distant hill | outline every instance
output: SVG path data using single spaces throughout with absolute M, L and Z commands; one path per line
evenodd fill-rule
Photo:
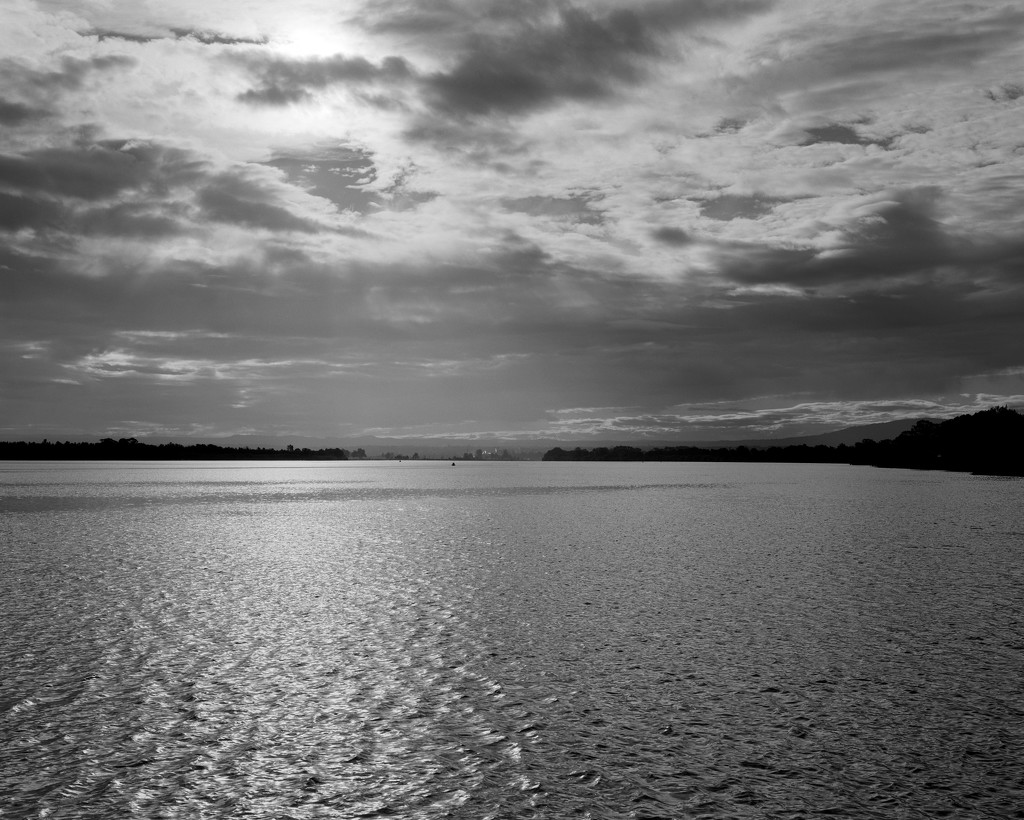
M 544 453 L 544 461 L 666 461 L 838 463 L 919 469 L 961 471 L 987 475 L 1024 476 L 1024 415 L 1003 406 L 939 422 L 923 419 L 894 438 L 879 440 L 864 437 L 850 446 L 843 441 L 831 444 L 809 438 L 775 441 L 771 447 L 752 447 L 748 446 L 718 447 L 683 445 L 642 449 L 636 446 L 555 448 Z M 854 429 L 858 436 L 865 429 Z
M 852 445 L 866 439 L 880 441 L 893 438 L 910 429 L 921 419 L 905 419 L 894 421 L 846 428 L 827 433 L 801 437 L 702 441 L 673 439 L 585 439 L 569 440 L 550 438 L 525 439 L 497 438 L 464 439 L 456 438 L 381 438 L 369 436 L 339 437 L 333 438 L 252 434 L 221 437 L 172 437 L 164 436 L 142 437 L 138 441 L 151 445 L 176 443 L 187 446 L 207 444 L 233 448 L 260 448 L 285 449 L 290 445 L 297 449 L 323 450 L 335 448 L 355 449 L 363 448 L 369 458 L 381 458 L 387 453 L 407 455 L 419 454 L 420 458 L 453 458 L 480 450 L 489 455 L 507 449 L 513 457 L 523 459 L 540 459 L 545 451 L 555 448 L 634 446 L 647 449 L 661 447 L 694 446 L 704 448 L 729 448 L 741 446 L 757 448 L 823 444 L 827 446 Z M 54 441 L 99 442 L 101 436 L 73 435 L 50 436 Z
M 843 444 L 850 446 L 867 439 L 878 441 L 892 439 L 911 429 L 920 421 L 941 421 L 938 419 L 903 419 L 892 421 L 845 428 L 828 433 L 798 437 L 727 442 L 711 445 L 707 443 L 699 443 L 695 446 L 736 446 L 743 445 L 750 447 L 793 446 L 804 444 L 811 446 L 819 445 L 836 446 Z
M 910 430 L 889 441 L 857 447 L 856 462 L 885 467 L 963 471 L 989 475 L 1024 476 L 1024 415 L 1010 408 L 1002 406 L 936 423 L 929 420 L 921 420 Z
M 827 446 L 852 445 L 867 438 L 878 441 L 893 438 L 910 429 L 921 419 L 905 419 L 846 428 L 826 433 L 800 437 L 703 441 L 684 440 L 588 439 L 584 440 L 488 438 L 473 439 L 415 438 L 384 438 L 357 436 L 350 439 L 332 439 L 303 437 L 237 436 L 202 441 L 235 447 L 283 447 L 287 444 L 313 449 L 342 446 L 348 448 L 362 447 L 370 458 L 380 457 L 389 452 L 410 455 L 416 453 L 425 458 L 447 458 L 477 451 L 492 452 L 506 450 L 521 458 L 540 458 L 543 452 L 552 448 L 633 446 L 647 448 L 677 446 L 693 446 L 711 448 L 746 446 L 752 448 L 823 444 Z
M 234 437 L 159 443 L 128 438 L 93 441 L 40 441 L 0 442 L 0 460 L 235 460 L 300 460 L 339 461 L 351 458 L 473 458 L 511 460 L 538 459 L 557 461 L 723 461 L 844 463 L 890 467 L 949 470 L 1011 476 L 1024 475 L 1024 415 L 1005 406 L 940 421 L 925 419 L 858 426 L 824 434 L 780 439 L 686 443 L 579 441 L 558 443 L 541 441 L 499 440 L 373 439 L 347 443 L 343 449 L 336 440 L 299 437 L 274 437 L 268 449 L 264 437 Z M 555 445 L 544 451 L 534 449 L 546 444 Z

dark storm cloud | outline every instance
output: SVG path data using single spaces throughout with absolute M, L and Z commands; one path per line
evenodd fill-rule
M 638 15 L 628 10 L 616 11 L 602 19 L 582 10 L 568 7 L 562 9 L 554 22 L 524 26 L 512 35 L 476 35 L 468 50 L 451 70 L 434 74 L 426 80 L 428 95 L 436 106 L 449 113 L 484 114 L 494 112 L 518 113 L 545 106 L 560 99 L 594 99 L 610 95 L 619 84 L 634 84 L 644 75 L 643 60 L 655 56 L 658 51 L 655 40 Z
M 188 200 L 195 188 L 212 175 L 208 164 L 189 152 L 155 144 L 111 140 L 29 152 L 19 155 L 0 155 L 0 184 L 9 190 L 0 194 L 0 232 L 33 228 L 37 250 L 43 255 L 74 237 L 109 236 L 132 238 L 160 238 L 185 233 L 190 221 Z
M 85 207 L 76 207 L 73 203 L 49 196 L 18 196 L 0 192 L 0 231 L 16 231 L 29 228 L 43 235 L 56 231 L 68 234 L 155 238 L 180 234 L 185 230 L 185 220 L 180 208 L 156 202 L 142 203 L 138 202 L 92 205 Z
M 446 152 L 457 151 L 462 159 L 481 166 L 487 166 L 501 173 L 510 172 L 510 166 L 503 161 L 511 156 L 524 158 L 529 150 L 528 141 L 522 137 L 503 120 L 454 118 L 430 114 L 418 117 L 402 134 L 412 143 L 429 142 Z
M 875 145 L 885 148 L 891 147 L 894 138 L 874 139 L 863 136 L 853 127 L 842 124 L 832 124 L 824 126 L 803 128 L 807 138 L 799 144 L 806 146 L 822 143 L 828 143 L 862 145 Z
M 936 216 L 938 191 L 926 188 L 901 191 L 871 206 L 843 230 L 834 247 L 825 253 L 811 250 L 744 246 L 726 252 L 719 271 L 724 280 L 747 286 L 776 285 L 804 289 L 809 293 L 830 289 L 862 299 L 865 293 L 879 293 L 888 298 L 902 287 L 916 287 L 928 281 L 944 282 L 941 287 L 962 297 L 976 298 L 981 294 L 1019 288 L 1019 271 L 1024 268 L 1024 241 L 1000 239 L 978 240 L 951 232 Z M 902 301 L 904 315 L 915 309 L 909 299 Z M 921 307 L 932 303 L 926 300 L 916 306 Z
M 29 196 L 47 195 L 85 200 L 99 200 L 112 197 L 124 190 L 146 188 L 158 194 L 170 185 L 191 183 L 201 176 L 203 163 L 187 152 L 153 144 L 111 140 L 63 147 L 41 149 L 17 155 L 0 155 L 0 184 Z
M 388 185 L 377 185 L 371 190 L 368 186 L 378 182 L 378 172 L 372 152 L 343 145 L 320 145 L 306 151 L 282 152 L 265 164 L 283 171 L 289 181 L 316 196 L 328 199 L 343 211 L 352 211 L 362 214 L 373 213 L 383 209 L 395 211 L 409 210 L 437 197 L 433 192 L 416 190 L 412 187 L 415 166 L 410 165 L 395 173 Z
M 821 367 L 822 385 L 845 397 L 897 395 L 920 391 L 939 394 L 956 388 L 958 374 L 991 372 L 1020 365 L 1021 345 L 1006 342 L 1014 336 L 1024 304 L 1024 294 L 1019 287 L 1002 293 L 988 293 L 966 281 L 907 281 L 888 292 L 868 292 L 855 297 L 841 296 L 819 298 L 806 302 L 784 297 L 753 298 L 735 310 L 761 338 L 761 343 L 783 359 L 791 374 L 789 388 L 793 390 L 802 378 L 800 368 Z M 799 350 L 805 344 L 815 345 L 816 350 Z
M 476 0 L 468 3 L 463 0 L 371 0 L 352 21 L 371 32 L 407 34 L 419 37 L 425 34 L 434 39 L 451 42 L 450 38 L 458 38 L 485 25 L 516 21 L 532 17 L 551 7 L 550 0 L 522 0 L 512 5 L 505 0 Z
M 126 188 L 137 187 L 145 178 L 145 169 L 130 154 L 97 145 L 85 150 L 70 148 L 43 149 L 20 156 L 0 155 L 0 183 L 22 191 L 57 195 L 89 200 L 107 198 Z
M 9 59 L 0 60 L 0 78 L 4 83 L 8 92 L 15 90 L 32 99 L 46 98 L 56 93 L 78 90 L 90 75 L 95 73 L 130 68 L 136 65 L 136 59 L 123 55 L 105 55 L 86 58 L 66 56 L 61 59 L 57 70 L 49 71 L 35 70 Z
M 117 40 L 139 44 L 143 44 L 162 39 L 166 39 L 166 35 L 160 34 L 143 34 L 113 30 L 97 29 L 93 29 L 84 32 L 85 36 L 94 36 L 101 42 L 109 40 Z
M 141 238 L 157 238 L 180 235 L 187 231 L 187 220 L 182 208 L 154 202 L 146 205 L 135 203 L 121 203 L 99 208 L 92 208 L 76 214 L 74 221 L 65 226 L 85 235 L 99 235 Z
M 942 18 L 941 22 L 923 23 L 919 26 L 866 26 L 860 31 L 823 27 L 812 37 L 804 34 L 810 45 L 795 62 L 782 61 L 761 67 L 751 91 L 768 88 L 777 94 L 787 87 L 806 90 L 820 84 L 823 90 L 815 93 L 829 100 L 844 100 L 851 89 L 860 94 L 877 83 L 885 83 L 887 77 L 911 77 L 923 72 L 962 72 L 993 55 L 1015 49 L 1019 45 L 1024 24 L 1024 12 L 1008 3 L 989 10 L 979 6 L 961 20 Z
M 821 53 L 824 62 L 840 67 L 845 71 L 864 73 L 888 72 L 929 65 L 948 67 L 956 66 L 957 70 L 991 55 L 995 51 L 1016 47 L 1019 43 L 1024 14 L 1019 8 L 1008 5 L 985 13 L 980 17 L 972 17 L 962 27 L 954 22 L 942 28 L 919 30 L 904 29 L 887 31 L 881 28 L 862 35 L 843 37 L 841 42 L 824 43 Z
M 50 116 L 50 112 L 45 109 L 28 105 L 21 103 L 0 98 L 0 125 L 15 127 Z
M 784 200 L 756 194 L 747 196 L 743 195 L 724 194 L 714 198 L 701 201 L 700 210 L 703 216 L 716 220 L 727 221 L 739 218 L 755 219 L 768 213 L 778 204 Z
M 238 96 L 241 101 L 252 104 L 273 105 L 286 105 L 308 99 L 314 90 L 321 90 L 333 85 L 363 86 L 374 83 L 392 84 L 405 82 L 413 76 L 413 70 L 402 57 L 387 57 L 378 65 L 362 57 L 347 57 L 340 55 L 324 58 L 298 59 L 279 57 L 261 51 L 230 55 L 229 59 L 243 67 L 257 79 L 258 85 Z
M 662 7 L 639 6 L 620 9 L 601 15 L 569 5 L 538 3 L 529 5 L 521 17 L 512 20 L 502 12 L 471 15 L 472 25 L 462 24 L 457 37 L 448 32 L 434 37 L 454 57 L 450 66 L 419 78 L 418 87 L 426 107 L 404 132 L 408 140 L 430 142 L 451 150 L 458 149 L 465 160 L 498 169 L 497 160 L 500 155 L 523 153 L 526 149 L 506 122 L 509 116 L 525 115 L 564 103 L 609 100 L 643 83 L 659 60 L 668 56 L 672 47 L 663 40 L 672 22 L 654 23 L 643 16 L 652 9 L 661 13 Z M 685 25 L 681 17 L 675 25 Z
M 81 332 L 105 333 L 107 328 L 151 330 L 203 329 L 207 331 L 251 334 L 270 339 L 300 335 L 310 338 L 343 339 L 372 346 L 394 342 L 399 345 L 443 345 L 448 355 L 464 355 L 468 339 L 487 356 L 517 345 L 535 351 L 554 338 L 563 338 L 570 347 L 589 348 L 594 344 L 595 322 L 605 322 L 610 312 L 626 313 L 640 309 L 645 298 L 625 281 L 609 281 L 584 270 L 560 263 L 532 244 L 513 241 L 482 264 L 436 264 L 426 276 L 420 266 L 363 264 L 352 262 L 344 266 L 312 264 L 300 254 L 253 245 L 237 263 L 216 266 L 186 259 L 165 263 L 158 270 L 141 273 L 129 262 L 109 267 L 104 277 L 85 277 L 74 272 L 75 260 L 0 249 L 0 268 L 4 282 L 7 328 L 37 323 L 85 327 Z M 592 308 L 566 312 L 561 291 L 567 283 L 595 297 Z
M 715 128 L 715 132 L 719 134 L 732 134 L 739 133 L 747 124 L 746 120 L 735 118 L 723 118 L 716 123 Z
M 560 290 L 567 284 L 598 294 L 606 289 L 600 278 L 554 261 L 534 246 L 522 242 L 496 255 L 487 265 L 436 265 L 427 276 L 421 266 L 348 264 L 342 268 L 312 264 L 292 254 L 280 273 L 256 252 L 235 263 L 217 266 L 181 260 L 142 274 L 126 263 L 97 278 L 75 275 L 68 260 L 0 253 L 7 300 L 0 307 L 0 335 L 29 348 L 33 339 L 56 339 L 34 354 L 32 370 L 38 382 L 60 380 L 103 385 L 103 403 L 125 401 L 162 419 L 170 410 L 148 392 L 161 384 L 191 384 L 182 413 L 194 417 L 197 407 L 219 419 L 233 416 L 231 393 L 243 386 L 280 393 L 283 413 L 290 407 L 324 408 L 323 383 L 356 374 L 372 381 L 343 382 L 343 402 L 365 403 L 378 424 L 452 420 L 452 400 L 464 409 L 497 403 L 534 418 L 534 390 L 549 379 L 567 386 L 560 398 L 570 399 L 575 389 L 589 390 L 572 371 L 580 367 L 590 381 L 588 355 L 632 338 L 614 330 L 595 335 L 609 308 L 566 312 Z M 616 373 L 620 362 L 632 354 L 610 351 L 606 374 L 638 388 L 642 378 Z M 622 297 L 616 310 L 634 310 L 636 294 L 611 284 L 607 298 Z M 417 380 L 415 409 L 408 407 L 409 377 Z M 308 363 L 288 363 L 289 356 L 301 353 Z M 305 378 L 315 379 L 321 387 L 302 386 Z M 189 345 L 195 336 L 209 342 Z
M 372 32 L 424 35 L 450 44 L 473 33 L 478 34 L 502 28 L 516 28 L 525 20 L 541 20 L 573 5 L 549 0 L 520 0 L 512 5 L 504 0 L 378 0 L 373 0 L 354 21 Z M 658 0 L 654 2 L 637 2 L 620 6 L 641 16 L 649 26 L 664 28 L 678 28 L 716 20 L 729 20 L 766 11 L 774 5 L 774 0 Z
M 987 89 L 984 93 L 987 98 L 994 102 L 1012 102 L 1024 96 L 1024 86 L 1014 83 L 1005 83 L 993 89 Z
M 64 215 L 64 210 L 60 204 L 49 200 L 8 194 L 0 192 L 0 231 L 16 231 L 26 228 L 45 229 L 59 225 Z
M 163 237 L 183 233 L 195 217 L 194 205 L 205 220 L 276 231 L 316 232 L 321 226 L 293 214 L 286 203 L 281 202 L 281 188 L 275 180 L 248 173 L 243 165 L 216 171 L 208 161 L 189 151 L 151 143 L 117 140 L 109 140 L 0 156 L 0 185 L 7 190 L 0 197 L 0 229 L 11 231 L 29 227 L 42 231 L 60 230 L 69 235 L 100 235 L 130 237 Z
M 319 229 L 316 223 L 297 217 L 286 208 L 273 202 L 275 198 L 264 186 L 233 173 L 223 173 L 212 179 L 198 192 L 197 200 L 208 218 L 216 221 L 275 231 L 298 231 L 312 233 Z
M 371 154 L 365 151 L 344 147 L 325 147 L 306 152 L 296 152 L 276 156 L 265 164 L 285 172 L 289 180 L 313 194 L 330 200 L 343 210 L 352 210 L 362 213 L 370 212 L 384 204 L 384 198 L 377 192 L 364 190 L 364 186 L 377 180 L 377 171 Z
M 502 206 L 509 210 L 547 218 L 562 222 L 590 224 L 600 224 L 604 218 L 603 214 L 590 208 L 591 197 L 566 197 L 533 196 L 520 198 L 507 198 L 501 200 Z
M 162 30 L 157 33 L 142 33 L 122 31 L 110 29 L 93 29 L 85 32 L 85 36 L 95 36 L 99 41 L 116 40 L 140 44 L 144 44 L 161 40 L 191 40 L 206 45 L 266 45 L 270 40 L 266 37 L 253 38 L 247 37 L 237 37 L 214 31 L 172 27 L 166 30 Z
M 561 263 L 536 245 L 511 237 L 500 251 L 476 265 L 436 264 L 426 273 L 420 266 L 348 264 L 343 268 L 313 264 L 294 250 L 255 251 L 236 263 L 216 266 L 181 259 L 143 276 L 127 264 L 99 278 L 73 274 L 67 260 L 0 252 L 0 269 L 6 298 L 0 308 L 0 333 L 14 343 L 53 338 L 32 377 L 100 381 L 120 396 L 146 407 L 145 386 L 186 381 L 196 384 L 182 415 L 213 402 L 223 408 L 232 402 L 229 386 L 274 385 L 294 408 L 296 395 L 318 396 L 278 365 L 299 352 L 310 361 L 292 369 L 318 381 L 354 373 L 371 379 L 373 402 L 392 397 L 396 405 L 374 416 L 397 424 L 451 419 L 453 396 L 463 407 L 505 402 L 529 419 L 539 389 L 548 407 L 592 406 L 607 396 L 607 384 L 654 407 L 676 402 L 683 383 L 692 402 L 803 390 L 807 372 L 818 372 L 822 391 L 859 397 L 946 387 L 951 361 L 969 373 L 1015 366 L 1017 351 L 999 340 L 1013 337 L 1024 302 L 1020 288 L 996 294 L 941 279 L 904 282 L 890 291 L 805 298 L 747 293 L 723 296 L 715 285 L 702 296 L 700 283 L 652 282 L 640 289 L 631 277 L 600 274 Z M 407 417 L 397 410 L 414 374 L 417 379 L 417 408 Z M 505 363 L 499 369 L 474 372 L 471 358 Z M 339 350 L 352 369 L 340 371 Z M 776 272 L 788 261 L 775 257 Z
M 670 227 L 662 227 L 652 231 L 651 236 L 661 243 L 673 246 L 684 246 L 692 243 L 692 238 L 684 231 L 678 228 Z
M 266 45 L 270 40 L 265 36 L 256 38 L 238 37 L 214 31 L 177 28 L 172 28 L 171 31 L 177 39 L 189 39 L 207 45 Z
M 684 28 L 706 22 L 739 20 L 766 12 L 776 5 L 775 0 L 655 0 L 657 1 L 638 6 L 637 10 L 649 25 L 655 27 Z
M 455 55 L 451 67 L 428 74 L 418 74 L 403 57 L 391 56 L 377 65 L 363 58 L 338 55 L 328 58 L 288 59 L 257 52 L 231 56 L 257 78 L 257 86 L 238 96 L 246 103 L 284 106 L 311 98 L 313 92 L 336 84 L 354 86 L 376 83 L 389 86 L 415 81 L 427 104 L 435 113 L 450 116 L 526 113 L 565 100 L 592 100 L 610 97 L 620 89 L 643 81 L 651 61 L 664 54 L 659 42 L 664 32 L 711 20 L 730 19 L 763 11 L 772 4 L 754 0 L 714 3 L 696 2 L 665 2 L 619 8 L 601 16 L 568 4 L 549 3 L 464 5 L 446 2 L 423 4 L 392 3 L 367 11 L 358 22 L 373 31 L 400 31 L 418 36 Z
M 1013 61 L 1024 31 L 1024 12 L 1014 4 L 964 5 L 959 17 L 921 14 L 919 19 L 894 20 L 892 25 L 874 20 L 837 26 L 830 21 L 810 22 L 792 35 L 764 41 L 756 72 L 730 78 L 729 85 L 738 90 L 748 105 L 758 106 L 766 95 L 777 98 L 791 90 L 799 95 L 805 109 L 826 112 L 850 111 L 851 104 L 871 110 L 875 100 L 890 96 L 895 85 L 922 83 L 936 88 L 974 71 L 979 65 L 1002 58 Z M 891 147 L 884 142 L 877 143 L 882 147 Z

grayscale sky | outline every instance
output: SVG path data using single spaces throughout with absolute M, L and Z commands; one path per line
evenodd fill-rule
M 362 434 L 730 438 L 792 435 L 905 417 L 954 415 L 998 404 L 1024 405 L 1024 4 L 949 0 L 314 0 L 0 0 L 0 438 L 278 433 L 352 439 Z

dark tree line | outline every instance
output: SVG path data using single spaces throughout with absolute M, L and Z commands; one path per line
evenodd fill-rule
M 238 447 L 229 447 L 212 444 L 197 444 L 185 445 L 174 443 L 155 445 L 144 444 L 133 438 L 105 438 L 98 442 L 43 441 L 39 442 L 0 442 L 0 460 L 235 460 L 295 460 L 334 461 L 367 457 L 362 449 L 351 451 L 339 447 L 314 450 L 289 446 L 285 449 Z
M 570 451 L 557 447 L 545 453 L 542 459 L 548 461 L 702 461 L 725 462 L 798 462 L 848 463 L 847 459 L 837 452 L 848 452 L 851 448 L 834 448 L 822 445 L 815 446 L 801 445 L 784 447 L 752 448 L 743 445 L 733 448 L 702 448 L 690 445 L 656 448 L 645 450 L 628 446 L 619 446 L 612 448 L 601 447 L 588 450 L 577 447 Z
M 543 454 L 544 461 L 684 461 L 834 463 L 962 471 L 993 475 L 1024 476 L 1024 415 L 1004 406 L 957 417 L 944 422 L 920 421 L 896 438 L 878 442 L 867 439 L 850 446 L 802 445 L 756 448 L 741 445 L 733 448 L 703 448 L 692 446 L 661 447 L 646 450 L 631 446 L 564 449 L 556 447 Z M 134 438 L 104 439 L 98 442 L 0 442 L 0 460 L 293 460 L 332 461 L 367 458 L 364 450 L 293 448 L 229 447 L 212 444 L 144 444 Z
M 1006 407 L 995 407 L 970 415 L 963 415 L 944 422 L 920 421 L 896 438 L 877 442 L 867 438 L 852 446 L 796 445 L 779 447 L 751 448 L 743 445 L 733 448 L 703 448 L 692 446 L 665 447 L 646 450 L 627 446 L 565 450 L 557 447 L 543 454 L 544 461 L 678 461 L 832 463 L 961 471 L 992 475 L 1024 475 L 1024 415 Z
M 995 407 L 970 415 L 964 415 L 939 423 L 923 420 L 916 423 L 913 428 L 894 439 L 876 443 L 872 442 L 865 452 L 866 460 L 857 462 L 876 466 L 965 471 L 991 475 L 1024 475 L 1024 414 L 1005 407 Z

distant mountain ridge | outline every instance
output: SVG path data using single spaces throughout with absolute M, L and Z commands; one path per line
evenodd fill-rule
M 342 447 L 349 451 L 362 447 L 370 458 L 378 458 L 388 452 L 410 455 L 417 453 L 423 458 L 447 458 L 477 451 L 497 451 L 506 449 L 521 458 L 534 456 L 539 459 L 543 452 L 552 448 L 633 446 L 645 448 L 692 446 L 708 449 L 745 446 L 751 449 L 800 445 L 851 446 L 865 439 L 880 441 L 893 438 L 910 429 L 920 420 L 916 418 L 849 427 L 826 433 L 798 437 L 708 441 L 669 439 L 581 439 L 568 440 L 551 438 L 524 439 L 488 438 L 484 439 L 382 438 L 367 436 L 325 438 L 300 436 L 238 435 L 223 437 L 172 437 L 164 436 L 138 437 L 145 444 L 214 444 L 225 447 L 285 448 L 290 444 L 297 448 L 316 450 Z M 52 440 L 98 442 L 102 436 L 71 436 L 53 435 Z M 28 440 L 40 441 L 39 436 Z
M 682 446 L 646 449 L 631 446 L 563 449 L 555 448 L 544 454 L 543 461 L 608 462 L 721 462 L 826 463 L 965 472 L 993 476 L 1024 476 L 1024 414 L 1005 406 L 996 406 L 970 415 L 962 415 L 940 422 L 924 419 L 896 437 L 879 441 L 871 438 L 863 439 L 853 445 L 802 444 L 757 448 L 745 447 L 717 448 Z
M 914 418 L 849 427 L 828 433 L 777 439 L 767 439 L 736 442 L 720 442 L 709 446 L 726 446 L 733 447 L 743 445 L 750 447 L 790 446 L 804 444 L 811 446 L 822 444 L 828 446 L 837 446 L 844 444 L 851 446 L 866 439 L 878 441 L 894 438 L 911 429 L 921 420 L 937 422 L 942 420 L 927 418 Z M 707 447 L 707 443 L 697 443 L 696 446 Z

